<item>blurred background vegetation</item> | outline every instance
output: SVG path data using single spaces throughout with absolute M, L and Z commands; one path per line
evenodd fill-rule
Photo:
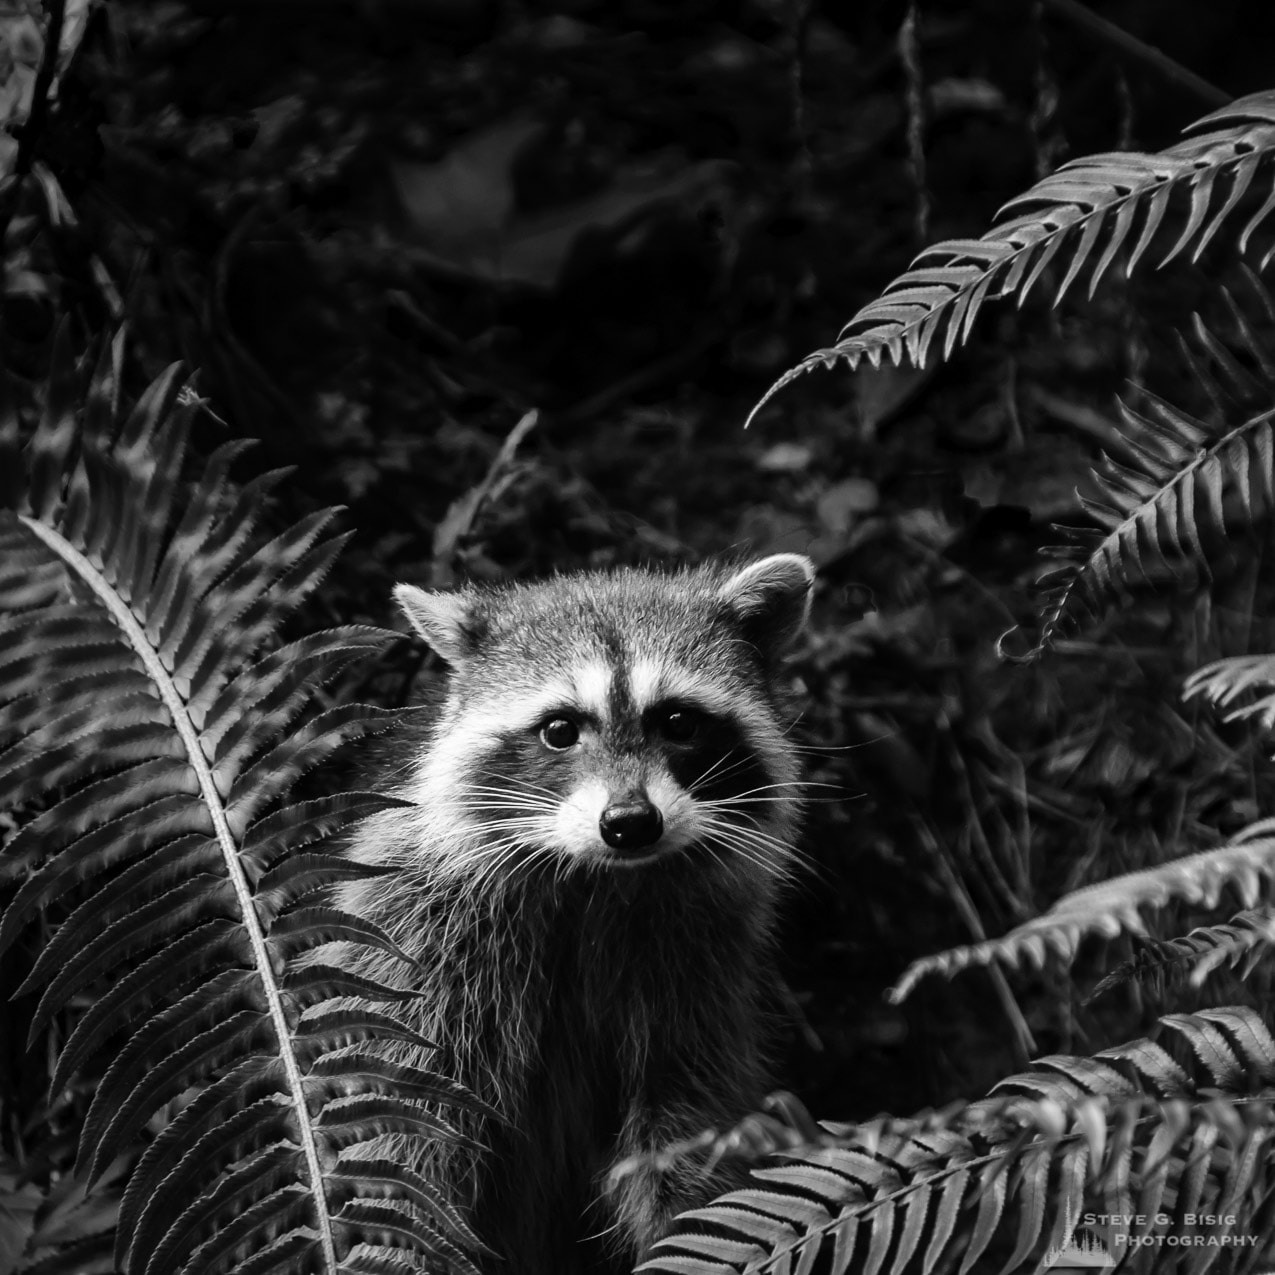
M 1237 563 L 1212 589 L 1150 593 L 1029 667 L 999 663 L 994 639 L 1034 616 L 1037 549 L 1058 539 L 1049 524 L 1085 521 L 1075 489 L 1116 431 L 1115 395 L 1148 387 L 1189 410 L 1197 393 L 1175 340 L 1193 312 L 1226 313 L 1210 260 L 1049 308 L 1042 298 L 983 318 L 970 345 L 944 368 L 803 377 L 742 432 L 746 411 L 773 379 L 836 331 L 932 238 L 981 234 L 1000 205 L 1067 158 L 1093 151 L 1158 148 L 1215 105 L 1271 84 L 1275 7 L 1263 0 L 915 0 L 166 0 L 162 3 L 0 2 L 1 346 L 11 394 L 39 398 L 54 327 L 65 317 L 82 346 L 126 322 L 134 388 L 175 358 L 186 361 L 211 409 L 195 442 L 204 452 L 228 436 L 260 439 L 253 466 L 297 466 L 274 515 L 280 524 L 334 501 L 358 533 L 306 620 L 389 622 L 389 586 L 781 549 L 811 552 L 821 571 L 813 627 L 793 666 L 807 705 L 800 732 L 819 782 L 808 847 L 813 869 L 791 907 L 782 945 L 791 995 L 775 1077 L 820 1116 L 847 1120 L 969 1097 L 1044 1052 L 1090 1052 L 1136 1034 L 1166 1003 L 1133 986 L 1086 1005 L 1086 992 L 1129 945 L 1083 951 L 1076 977 L 975 972 L 890 1008 L 881 994 L 913 956 L 1005 931 L 1074 886 L 1207 847 L 1271 809 L 1268 765 L 1245 734 L 1178 698 L 1183 675 L 1214 656 L 1271 648 L 1270 591 L 1260 558 Z M 45 1079 L 21 1068 L 21 1008 L 0 1010 L 0 1101 L 11 1155 Z M 383 702 L 401 702 L 422 670 L 406 641 L 357 689 Z M 1241 988 L 1223 973 L 1173 1006 L 1269 999 L 1261 974 Z M 1164 932 L 1180 934 L 1192 918 L 1169 910 Z

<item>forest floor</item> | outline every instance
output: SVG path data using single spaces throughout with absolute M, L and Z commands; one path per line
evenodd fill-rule
M 745 433 L 742 423 L 767 386 L 872 299 L 928 239 L 983 233 L 999 206 L 1065 158 L 1091 151 L 1164 146 L 1212 104 L 1036 5 L 923 4 L 913 74 L 898 54 L 902 4 L 510 4 L 425 0 L 418 4 L 117 4 L 109 30 L 86 35 L 41 148 L 76 216 L 54 236 L 31 234 L 23 287 L 6 275 L 5 329 L 36 358 L 55 313 L 74 312 L 90 330 L 126 310 L 144 371 L 184 357 L 229 435 L 261 438 L 256 464 L 298 466 L 282 516 L 341 502 L 356 536 L 308 620 L 387 622 L 390 584 L 520 576 L 578 567 L 790 549 L 811 553 L 820 569 L 812 630 L 795 657 L 817 790 L 808 843 L 814 869 L 793 898 L 782 941 L 791 1000 L 778 1079 L 820 1117 L 846 1120 L 972 1097 L 1041 1053 L 1089 1052 L 1140 1033 L 1163 1003 L 1133 988 L 1086 1007 L 1082 993 L 1129 948 L 1084 950 L 1078 971 L 928 981 L 900 1008 L 882 995 L 912 958 L 1012 928 L 1069 888 L 1209 845 L 1268 809 L 1252 749 L 1180 698 L 1181 677 L 1208 658 L 1260 637 L 1257 573 L 1238 573 L 1220 598 L 1156 597 L 1072 636 L 1044 661 L 1020 667 L 997 658 L 999 635 L 1038 627 L 1038 551 L 1085 515 L 1075 490 L 1119 428 L 1115 397 L 1129 379 L 1190 400 L 1173 334 L 1208 293 L 1206 267 L 1176 272 L 1172 284 L 1115 285 L 1052 314 L 1039 296 L 1018 313 L 995 308 L 943 368 L 812 374 L 783 391 Z M 1244 6 L 1222 3 L 1194 13 L 1190 46 L 1169 50 L 1233 96 L 1262 86 L 1257 58 L 1230 37 Z M 362 687 L 389 702 L 405 695 L 416 666 L 405 642 Z M 1170 41 L 1175 3 L 1119 6 L 1131 30 Z M 923 173 L 909 154 L 910 90 L 923 103 Z M 1212 1002 L 1264 995 L 1218 980 L 1196 996 Z M 511 430 L 534 408 L 538 419 L 510 450 Z

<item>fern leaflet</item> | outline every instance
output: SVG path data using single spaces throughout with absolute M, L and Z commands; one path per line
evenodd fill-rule
M 1225 710 L 1223 721 L 1256 719 L 1264 732 L 1275 730 L 1275 655 L 1263 653 L 1218 660 L 1199 669 L 1187 679 L 1184 688 L 1184 698 L 1203 696 L 1215 707 Z M 1248 698 L 1251 692 L 1265 691 L 1252 700 Z
M 1176 983 L 1185 975 L 1190 986 L 1200 987 L 1211 972 L 1225 966 L 1232 968 L 1242 965 L 1241 977 L 1247 977 L 1275 942 L 1275 911 L 1265 907 L 1242 911 L 1223 924 L 1195 928 L 1187 935 L 1167 941 L 1148 939 L 1132 959 L 1116 967 L 1094 987 L 1088 1000 L 1093 1000 L 1121 984 L 1134 979 L 1151 981 L 1160 988 Z

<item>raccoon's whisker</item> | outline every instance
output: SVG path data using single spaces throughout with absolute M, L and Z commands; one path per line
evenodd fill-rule
M 688 791 L 693 792 L 720 771 L 730 759 L 730 755 L 726 754 L 716 760 L 698 776 L 688 784 Z
M 717 820 L 705 820 L 705 833 L 719 845 L 725 849 L 730 850 L 745 844 L 745 839 L 740 834 L 747 830 Z
M 481 861 L 478 880 L 483 881 L 489 878 L 498 878 L 509 863 L 527 843 L 518 838 L 507 838 L 491 847 L 496 852 Z
M 794 790 L 801 792 L 809 788 L 829 788 L 838 789 L 840 785 L 815 781 L 778 781 L 767 784 L 759 785 L 728 797 L 717 799 L 723 801 L 736 800 L 752 796 L 753 794 L 780 790 Z
M 798 794 L 791 791 L 784 792 L 780 790 L 795 788 L 800 789 L 799 785 L 776 784 L 774 785 L 765 785 L 720 797 L 702 799 L 701 804 L 705 806 L 728 806 L 734 803 L 752 801 L 782 802 L 792 805 L 798 798 Z M 764 795 L 769 793 L 775 793 L 778 795 Z
M 538 817 L 529 816 L 519 817 L 506 817 L 484 820 L 474 824 L 467 825 L 467 830 L 481 833 L 490 831 L 499 832 L 503 831 L 511 833 L 519 831 L 531 831 L 543 828 L 543 820 Z
M 457 804 L 466 809 L 501 809 L 521 811 L 532 810 L 557 810 L 559 803 L 538 798 L 498 798 L 479 794 L 472 797 L 461 794 Z
M 461 796 L 465 797 L 470 796 L 495 798 L 506 804 L 519 804 L 533 806 L 555 806 L 562 800 L 557 794 L 533 792 L 511 791 L 507 788 L 490 787 L 471 785 L 461 790 Z
M 712 809 L 729 810 L 737 806 L 758 804 L 767 805 L 791 805 L 793 798 L 778 796 L 758 796 L 756 797 L 739 797 L 725 798 L 713 801 L 703 801 L 699 803 L 701 809 Z
M 484 883 L 489 879 L 499 880 L 505 876 L 512 860 L 521 854 L 523 858 L 522 867 L 533 871 L 540 863 L 552 857 L 552 853 L 542 846 L 518 836 L 504 837 L 490 846 L 491 853 L 485 853 L 476 860 L 478 871 L 475 878 L 475 883 Z
M 554 798 L 558 795 L 551 790 L 542 786 L 525 784 L 519 780 L 503 780 L 499 783 L 487 784 L 472 782 L 465 785 L 465 791 L 492 792 L 504 795 L 510 795 L 526 793 L 533 793 L 548 798 Z
M 478 772 L 478 778 L 490 778 L 499 782 L 496 791 L 507 791 L 513 787 L 525 792 L 537 793 L 556 800 L 559 796 L 554 791 L 542 785 L 535 784 L 520 777 L 499 772 L 483 770 Z M 479 788 L 482 785 L 470 785 L 470 787 Z
M 696 778 L 687 785 L 688 791 L 693 792 L 712 778 L 721 779 L 736 770 L 750 763 L 753 759 L 751 754 L 731 751 L 722 756 Z
M 726 823 L 710 816 L 707 822 L 709 832 L 741 851 L 768 852 L 775 858 L 768 857 L 763 865 L 754 855 L 750 855 L 750 861 L 757 862 L 772 872 L 783 874 L 782 868 L 777 868 L 776 863 L 785 864 L 797 857 L 790 844 L 758 827 Z M 741 817 L 750 818 L 747 812 L 741 812 Z
M 790 747 L 796 752 L 815 756 L 826 756 L 832 754 L 853 752 L 867 747 L 871 744 L 879 741 L 880 737 L 869 740 L 865 740 L 851 744 L 836 745 L 809 743 L 791 743 Z
M 732 858 L 740 859 L 768 875 L 777 875 L 775 865 L 764 860 L 757 852 L 735 840 L 723 836 L 710 834 L 704 843 L 714 854 L 716 861 L 724 865 Z
M 715 815 L 737 813 L 742 816 L 748 812 L 744 808 L 751 806 L 762 806 L 786 808 L 791 809 L 795 803 L 791 798 L 758 796 L 741 798 L 725 798 L 713 800 L 699 800 L 696 807 L 702 812 Z
M 750 821 L 746 824 L 719 822 L 718 827 L 741 841 L 747 841 L 753 844 L 768 845 L 786 854 L 789 852 L 786 842 L 762 828 L 758 822 L 746 812 L 741 812 L 740 817 Z
M 522 822 L 531 819 L 544 819 L 546 815 L 552 817 L 558 809 L 547 805 L 538 808 L 521 804 L 487 803 L 468 803 L 458 804 L 459 813 L 491 817 L 492 822 L 503 820 Z

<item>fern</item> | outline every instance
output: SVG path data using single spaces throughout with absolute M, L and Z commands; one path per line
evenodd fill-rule
M 1042 915 L 1027 922 L 1002 937 L 923 958 L 911 964 L 889 995 L 897 1003 L 907 996 L 922 976 L 931 973 L 953 974 L 967 968 L 999 962 L 1016 968 L 1025 962 L 1041 969 L 1051 954 L 1065 963 L 1073 958 L 1083 938 L 1094 933 L 1110 939 L 1124 932 L 1145 935 L 1141 908 L 1160 908 L 1177 899 L 1208 908 L 1216 906 L 1224 888 L 1232 887 L 1247 908 L 1255 907 L 1261 894 L 1261 882 L 1275 875 L 1275 818 L 1250 825 L 1227 845 L 1190 855 L 1150 869 L 1126 874 L 1067 894 Z
M 1095 155 L 1070 162 L 1000 210 L 1007 219 L 978 239 L 945 240 L 923 250 L 908 269 L 849 321 L 836 345 L 811 353 L 772 385 L 750 413 L 749 421 L 788 383 L 810 370 L 844 361 L 852 370 L 864 359 L 878 367 L 884 358 L 901 365 L 905 356 L 920 368 L 940 334 L 944 359 L 967 337 L 985 301 L 1015 296 L 1020 304 L 1053 261 L 1065 266 L 1055 305 L 1088 265 L 1090 296 L 1121 250 L 1132 244 L 1125 272 L 1131 273 L 1156 237 L 1174 192 L 1183 191 L 1189 200 L 1185 226 L 1161 261 L 1161 266 L 1189 251 L 1196 260 L 1262 174 L 1263 181 L 1272 175 L 1271 157 L 1275 154 L 1275 91 L 1264 91 L 1240 99 L 1189 126 L 1187 139 L 1159 153 L 1120 152 Z M 1237 241 L 1241 252 L 1245 252 L 1252 234 L 1275 208 L 1275 180 L 1263 203 L 1245 223 Z
M 396 714 L 355 704 L 318 708 L 315 692 L 352 661 L 379 649 L 386 633 L 347 626 L 278 645 L 279 621 L 322 580 L 344 537 L 323 537 L 334 511 L 316 513 L 254 548 L 252 526 L 283 472 L 267 474 L 235 492 L 227 473 L 242 444 L 217 448 L 191 491 L 180 480 L 193 403 L 180 404 L 178 370 L 169 368 L 118 425 L 119 341 L 82 392 L 64 332 L 57 342 L 46 406 L 24 448 L 15 409 L 1 413 L 0 462 L 8 505 L 0 521 L 0 808 L 53 799 L 12 838 L 2 862 L 16 889 L 0 924 L 0 950 L 43 912 L 63 917 L 20 990 L 40 993 L 31 1036 L 74 1005 L 78 1011 L 51 1078 L 55 1094 L 79 1071 L 100 1076 L 79 1137 L 77 1175 L 93 1183 L 174 1100 L 181 1106 L 139 1157 L 121 1201 L 114 1261 L 130 1275 L 394 1272 L 439 1264 L 470 1271 L 467 1232 L 427 1183 L 379 1160 L 358 1158 L 380 1134 L 455 1137 L 436 1105 L 470 1100 L 445 1078 L 386 1063 L 370 1043 L 379 1038 L 416 1039 L 385 1004 L 405 995 L 306 955 L 336 937 L 397 953 L 381 930 L 322 903 L 324 886 L 367 873 L 322 842 L 389 799 L 352 792 L 287 805 L 294 781 L 350 739 L 388 728 Z
M 1222 1252 L 1222 1236 L 1246 1237 L 1258 1204 L 1275 1185 L 1275 1163 L 1267 1153 L 1275 1112 L 1275 1039 L 1252 1010 L 1231 1008 L 1163 1018 L 1162 1029 L 1180 1039 L 1188 1055 L 1186 1067 L 1152 1039 L 1137 1040 L 1087 1058 L 1053 1055 L 997 1085 L 987 1099 L 905 1122 L 884 1118 L 859 1126 L 829 1126 L 814 1145 L 778 1151 L 781 1164 L 752 1171 L 749 1185 L 681 1218 L 638 1271 L 676 1275 L 807 1275 L 816 1268 L 837 1275 L 850 1270 L 896 1275 L 912 1272 L 1039 1269 L 1071 1239 L 1086 1210 L 1137 1218 L 1119 1238 L 1132 1241 L 1124 1270 L 1162 1269 L 1175 1251 L 1166 1241 L 1202 1235 L 1214 1245 L 1191 1246 L 1192 1270 L 1207 1270 Z M 1236 1220 L 1193 1226 L 1186 1218 L 1201 1215 Z M 1164 1245 L 1134 1246 L 1154 1231 Z
M 1073 545 L 1049 552 L 1075 560 L 1041 578 L 1039 584 L 1049 595 L 1037 644 L 1022 659 L 1034 659 L 1084 616 L 1096 613 L 1110 595 L 1125 593 L 1137 585 L 1190 579 L 1209 562 L 1208 543 L 1226 539 L 1229 519 L 1238 513 L 1243 525 L 1254 526 L 1261 511 L 1275 508 L 1275 445 L 1271 436 L 1275 410 L 1265 411 L 1219 437 L 1208 426 L 1148 394 L 1148 415 L 1120 405 L 1131 462 L 1124 465 L 1105 454 L 1094 476 L 1101 498 L 1081 497 L 1084 508 L 1104 530 L 1065 529 Z M 1004 637 L 998 649 L 1006 655 Z

